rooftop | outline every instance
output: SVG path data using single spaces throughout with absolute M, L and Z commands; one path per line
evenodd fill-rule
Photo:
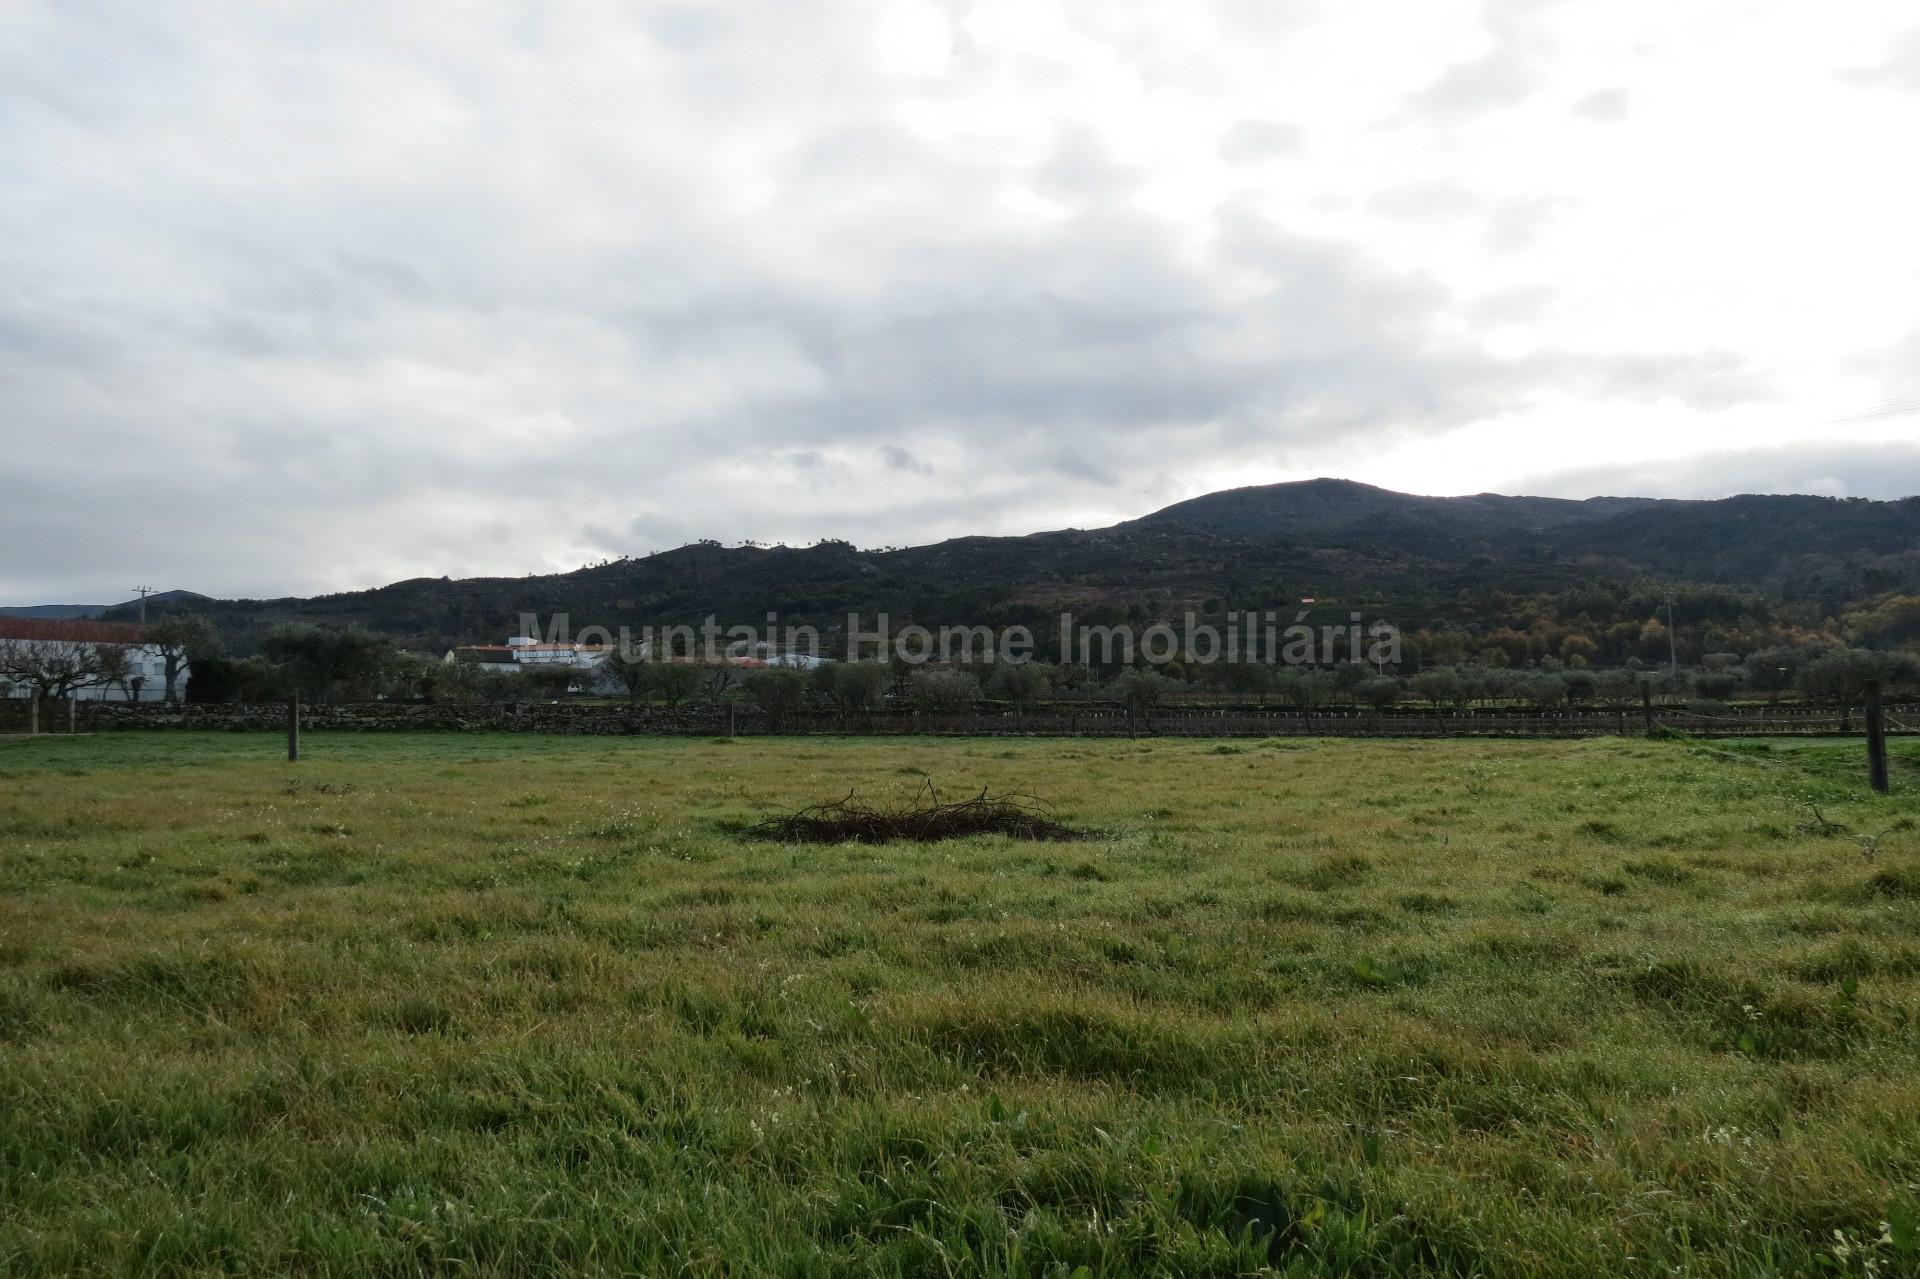
M 145 628 L 135 624 L 101 622 L 89 620 L 42 619 L 0 616 L 0 640 L 130 644 L 143 643 L 146 638 Z

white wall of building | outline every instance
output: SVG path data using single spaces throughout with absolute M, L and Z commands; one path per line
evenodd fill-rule
M 128 650 L 129 670 L 129 684 L 138 679 L 137 697 L 126 686 L 119 683 L 109 686 L 96 685 L 75 690 L 72 695 L 78 701 L 125 701 L 158 702 L 166 699 L 165 660 L 159 650 L 148 646 L 130 646 Z M 24 685 L 10 685 L 0 676 L 0 695 L 12 698 L 25 699 L 31 695 L 31 687 Z M 187 662 L 182 659 L 176 678 L 176 695 L 183 698 L 190 670 Z M 37 641 L 15 641 L 30 646 Z

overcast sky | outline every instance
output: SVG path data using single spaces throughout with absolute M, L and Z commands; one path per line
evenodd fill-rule
M 1920 493 L 1920 410 L 1920 342 L 1920 15 L 1908 0 L 1710 0 L 1127 3 L 1123 0 L 734 0 L 711 4 L 0 0 L 0 603 L 118 601 L 137 582 L 226 594 L 312 593 L 421 575 L 543 572 L 704 538 L 889 543 L 1111 522 L 1216 488 L 1328 474 L 1426 493 Z

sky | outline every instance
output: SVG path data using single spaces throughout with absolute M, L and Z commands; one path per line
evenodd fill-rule
M 136 584 L 251 597 L 355 589 L 415 576 L 543 573 L 700 539 L 885 544 L 1113 523 L 1216 488 L 1334 475 L 1414 492 L 1717 497 L 1747 490 L 1894 498 L 1920 489 L 1920 15 L 1907 0 L 1483 0 L 1189 0 L 731 0 L 727 3 L 0 0 L 0 603 L 116 602 Z

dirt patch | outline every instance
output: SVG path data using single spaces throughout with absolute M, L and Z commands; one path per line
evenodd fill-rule
M 788 843 L 886 843 L 898 841 L 929 842 L 988 834 L 1036 842 L 1070 842 L 1094 838 L 1095 833 L 1061 823 L 1046 802 L 1028 795 L 980 793 L 967 799 L 944 802 L 930 784 L 905 804 L 891 806 L 871 804 L 850 792 L 844 798 L 814 805 L 751 825 L 742 833 L 749 838 Z

